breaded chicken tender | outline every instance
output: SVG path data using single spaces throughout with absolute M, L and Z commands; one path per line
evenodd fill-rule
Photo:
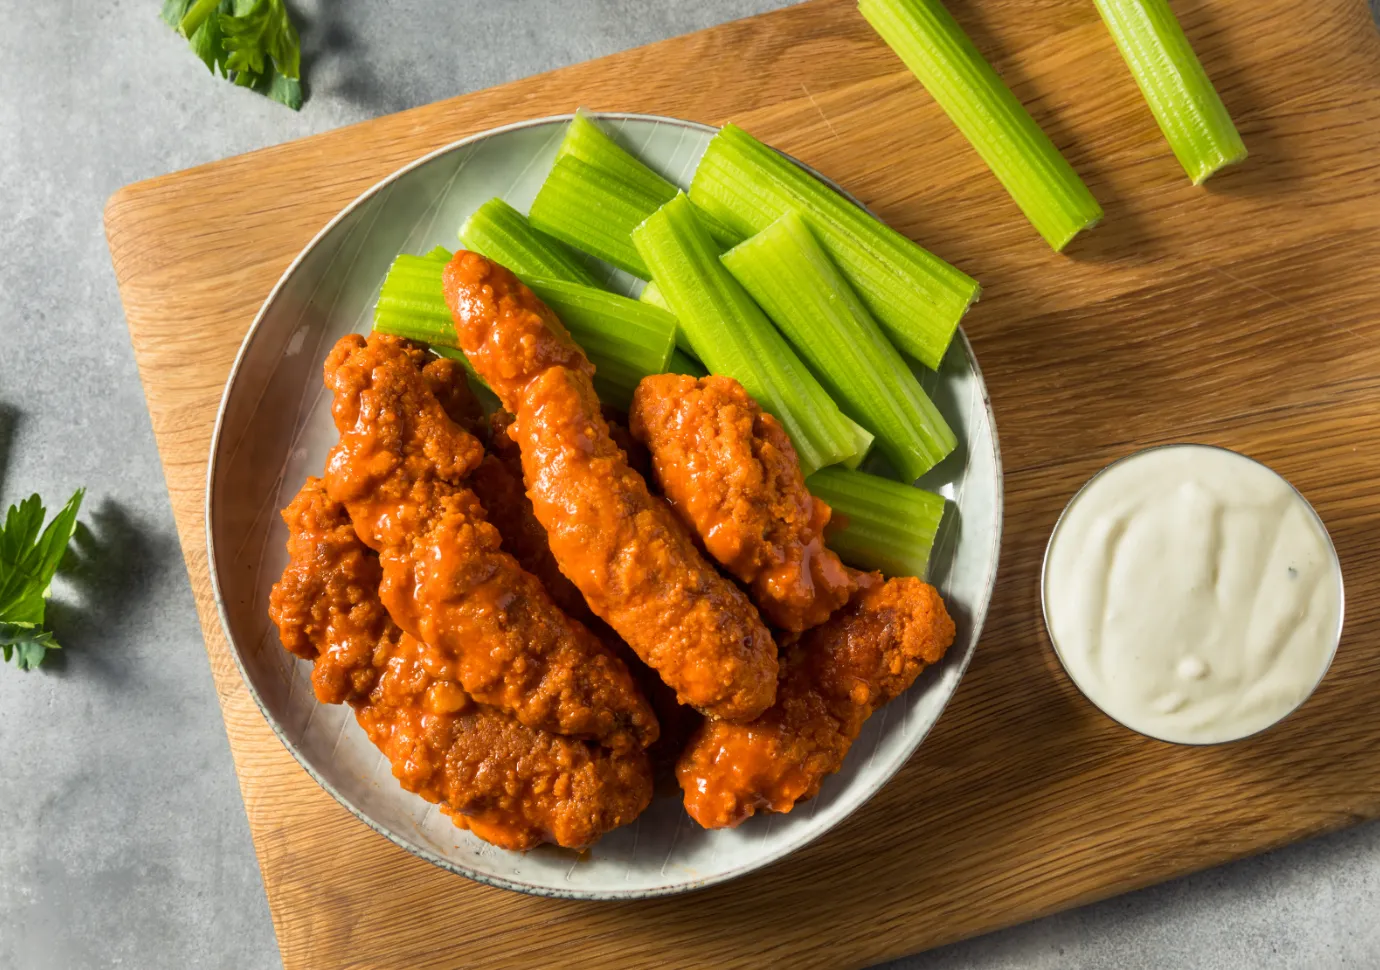
M 332 411 L 342 438 L 329 459 L 325 483 L 332 498 L 344 504 L 361 540 L 379 553 L 383 571 L 380 597 L 394 621 L 407 633 L 455 658 L 458 683 L 479 702 L 513 713 L 525 726 L 592 740 L 616 750 L 644 747 L 655 741 L 658 729 L 652 710 L 623 663 L 584 627 L 561 612 L 538 580 L 500 548 L 500 538 L 475 495 L 463 482 L 484 457 L 480 442 L 448 417 L 423 374 L 424 351 L 395 337 L 343 337 L 326 360 L 326 379 L 335 396 Z
M 782 425 L 759 407 L 736 380 L 724 376 L 693 377 L 664 373 L 644 378 L 635 391 L 630 412 L 630 430 L 651 452 L 654 475 L 667 499 L 718 562 L 751 588 L 753 598 L 768 620 L 783 630 L 797 633 L 823 622 L 848 599 L 853 587 L 849 572 L 836 555 L 824 546 L 823 533 L 832 511 L 807 491 L 795 451 Z
M 868 716 L 907 689 L 924 668 L 939 661 L 953 641 L 956 629 L 937 590 L 916 578 L 900 577 L 882 582 L 879 573 L 860 578 L 859 589 L 850 603 L 824 624 L 806 632 L 785 656 L 776 703 L 757 721 L 747 724 L 706 721 L 684 752 L 676 769 L 689 815 L 705 828 L 734 827 L 759 811 L 788 812 L 800 801 L 816 795 L 824 778 L 838 770 Z
M 289 528 L 289 563 L 270 597 L 270 612 L 286 648 L 313 663 L 313 684 L 319 700 L 328 703 L 349 702 L 366 733 L 387 757 L 404 788 L 438 804 L 457 824 L 500 847 L 525 851 L 545 841 L 576 849 L 590 845 L 604 832 L 633 820 L 650 802 L 652 786 L 648 756 L 639 750 L 620 755 L 588 743 L 520 725 L 511 715 L 475 702 L 457 683 L 455 665 L 448 657 L 405 634 L 392 622 L 377 596 L 381 572 L 377 556 L 358 539 L 344 507 L 328 497 L 323 480 L 311 478 L 283 513 Z
M 593 368 L 553 313 L 511 273 L 474 252 L 460 251 L 445 268 L 444 287 L 461 346 L 473 366 L 516 419 L 511 432 L 521 451 L 524 477 L 537 519 L 547 531 L 550 549 L 561 569 L 590 605 L 677 694 L 681 701 L 712 717 L 751 721 L 770 705 L 775 695 L 777 664 L 775 643 L 746 596 L 707 562 L 665 501 L 652 495 L 611 436 L 591 381 Z

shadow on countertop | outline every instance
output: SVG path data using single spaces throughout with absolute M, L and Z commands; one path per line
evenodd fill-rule
M 104 645 L 119 641 L 132 611 L 150 605 L 144 602 L 148 590 L 160 588 L 160 579 L 177 557 L 176 540 L 150 525 L 137 521 L 116 501 L 106 498 L 92 512 L 84 511 L 58 573 L 60 584 L 48 604 L 45 621 L 64 648 L 49 654 L 41 669 L 59 676 L 79 666 L 118 686 L 125 681 L 129 670 L 122 658 L 106 650 Z

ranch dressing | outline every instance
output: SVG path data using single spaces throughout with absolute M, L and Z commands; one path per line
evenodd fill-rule
M 1277 722 L 1304 701 L 1324 675 L 1339 639 L 1343 608 L 1342 577 L 1335 552 L 1319 517 L 1297 491 L 1270 469 L 1233 451 L 1186 443 L 1142 451 L 1104 469 L 1074 497 L 1055 528 L 1047 549 L 1042 586 L 1046 623 L 1060 660 L 1080 690 L 1108 715 L 1140 733 L 1175 743 L 1214 743 L 1245 737 Z

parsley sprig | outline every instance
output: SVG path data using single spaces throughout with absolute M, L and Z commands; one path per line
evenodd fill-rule
M 303 94 L 300 78 L 300 39 L 283 0 L 163 0 L 162 19 L 186 37 L 193 51 L 213 73 L 231 80 L 237 85 L 255 90 L 296 110 L 302 106 Z
M 52 581 L 77 524 L 77 515 L 85 491 L 79 489 L 48 525 L 43 527 L 46 510 L 37 494 L 9 508 L 0 535 L 0 652 L 7 663 L 14 657 L 20 669 L 29 671 L 42 663 L 47 651 L 60 648 L 52 633 L 43 628 L 44 616 Z

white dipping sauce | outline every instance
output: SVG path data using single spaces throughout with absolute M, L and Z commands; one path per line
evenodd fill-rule
M 1188 444 L 1149 449 L 1115 463 L 1094 477 L 1072 501 L 1051 535 L 1043 575 L 1044 610 L 1051 638 L 1065 669 L 1085 695 L 1110 716 L 1137 732 L 1174 743 L 1213 743 L 1242 738 L 1278 722 L 1306 699 L 1326 672 L 1339 639 L 1343 607 L 1342 576 L 1331 541 L 1313 509 L 1282 477 L 1255 461 L 1221 448 Z

